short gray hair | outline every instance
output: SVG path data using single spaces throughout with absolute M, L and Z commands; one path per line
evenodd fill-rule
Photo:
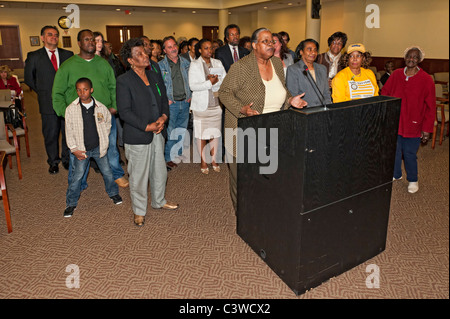
M 262 32 L 267 31 L 271 33 L 272 33 L 269 29 L 262 27 L 264 28 L 260 28 L 254 31 L 251 38 L 251 42 L 253 43 L 257 43 L 258 41 L 259 34 Z

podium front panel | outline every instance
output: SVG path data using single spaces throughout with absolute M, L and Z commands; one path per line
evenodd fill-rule
M 259 161 L 238 163 L 238 192 L 237 233 L 280 277 L 286 284 L 298 294 L 369 259 L 382 251 L 385 247 L 397 134 L 401 100 L 387 97 L 377 97 L 362 100 L 336 104 L 327 109 L 313 108 L 296 111 L 290 110 L 239 119 L 241 129 L 276 128 L 278 132 L 277 143 L 268 143 L 269 129 L 263 139 L 258 133 L 245 139 L 246 143 L 254 144 L 259 149 L 277 153 L 277 170 L 272 174 L 261 174 L 260 168 L 267 165 Z

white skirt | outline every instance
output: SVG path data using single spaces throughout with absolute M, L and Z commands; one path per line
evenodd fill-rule
M 221 132 L 222 110 L 219 104 L 218 106 L 214 107 L 210 107 L 205 111 L 193 111 L 193 129 L 195 138 L 205 140 L 209 140 L 213 138 L 217 138 L 221 136 Z

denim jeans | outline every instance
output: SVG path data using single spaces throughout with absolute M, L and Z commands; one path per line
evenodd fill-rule
M 183 143 L 185 136 L 189 118 L 189 103 L 185 101 L 176 101 L 169 106 L 170 110 L 170 116 L 167 131 L 167 141 L 165 147 L 165 162 L 173 161 L 177 157 L 182 155 L 183 147 Z
M 81 192 L 81 188 L 83 176 L 85 175 L 89 163 L 89 159 L 92 158 L 95 160 L 102 174 L 104 181 L 106 191 L 109 197 L 111 197 L 119 194 L 118 186 L 115 182 L 113 178 L 111 169 L 108 162 L 107 156 L 100 157 L 99 149 L 98 147 L 85 153 L 87 158 L 83 160 L 79 160 L 74 155 L 73 166 L 73 170 L 71 178 L 71 182 L 69 184 L 66 195 L 66 203 L 67 207 L 71 206 L 76 208 Z
M 109 136 L 109 144 L 107 156 L 114 180 L 121 178 L 125 173 L 123 169 L 120 164 L 120 154 L 117 145 L 117 125 L 115 115 L 110 115 L 112 116 L 111 121 L 111 130 Z
M 420 138 L 405 138 L 399 135 L 398 134 L 396 153 L 394 172 L 394 178 L 399 179 L 402 175 L 402 160 L 403 158 L 406 173 L 407 181 L 412 182 L 417 182 L 418 180 L 417 152 L 419 148 L 421 140 Z

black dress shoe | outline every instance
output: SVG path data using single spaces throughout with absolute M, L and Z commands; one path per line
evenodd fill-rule
M 57 174 L 59 171 L 58 164 L 52 164 L 54 165 L 50 165 L 49 172 L 51 174 Z
M 64 168 L 64 169 L 69 170 L 69 163 L 64 163 L 62 164 Z

